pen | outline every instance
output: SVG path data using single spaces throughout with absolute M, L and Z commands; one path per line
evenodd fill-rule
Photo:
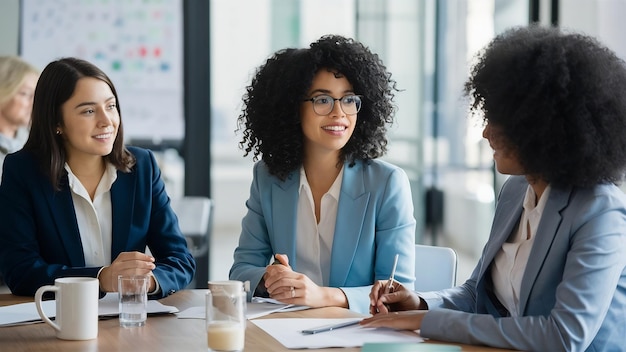
M 273 259 L 275 260 L 272 263 L 272 265 L 282 265 L 282 263 L 277 259 L 275 255 L 274 255 Z
M 302 333 L 307 335 L 314 334 L 331 331 L 345 327 L 356 325 L 358 324 L 360 320 L 355 320 L 353 321 L 349 321 L 336 324 L 333 324 L 325 325 L 309 329 L 302 330 Z
M 386 290 L 386 293 L 388 293 L 392 292 L 393 287 L 393 283 L 396 269 L 399 256 L 399 254 L 396 254 L 395 256 L 393 265 L 389 280 L 389 284 Z
M 283 263 L 277 258 L 276 254 L 274 254 L 273 259 L 272 265 L 283 265 Z

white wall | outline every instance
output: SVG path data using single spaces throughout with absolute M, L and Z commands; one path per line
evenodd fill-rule
M 19 0 L 2 0 L 0 3 L 0 55 L 18 55 L 19 24 Z

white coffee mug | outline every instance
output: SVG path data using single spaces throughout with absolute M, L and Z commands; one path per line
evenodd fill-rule
M 79 277 L 68 277 L 64 278 L 57 278 L 54 285 L 48 285 L 40 287 L 36 292 L 35 297 L 35 304 L 38 312 L 41 318 L 55 329 L 57 338 L 67 340 L 87 340 L 97 338 L 98 332 L 98 316 L 99 282 L 97 278 Z M 41 303 L 44 292 L 55 292 L 56 306 L 56 316 L 54 322 L 49 319 L 43 311 Z

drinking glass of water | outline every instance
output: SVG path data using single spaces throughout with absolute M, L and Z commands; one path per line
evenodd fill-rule
M 126 276 L 120 275 L 118 279 L 119 305 L 119 318 L 120 326 L 125 327 L 137 327 L 144 326 L 147 318 L 147 289 L 149 280 L 148 276 Z

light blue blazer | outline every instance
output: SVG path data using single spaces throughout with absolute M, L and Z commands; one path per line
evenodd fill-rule
M 624 351 L 626 347 L 626 198 L 621 190 L 613 185 L 601 185 L 590 188 L 552 188 L 539 225 L 521 285 L 520 304 L 520 317 L 501 317 L 487 292 L 492 288 L 490 267 L 501 246 L 518 226 L 523 208 L 523 201 L 528 184 L 524 176 L 509 177 L 502 189 L 497 206 L 489 240 L 472 275 L 463 285 L 443 291 L 420 294 L 427 302 L 431 310 L 425 315 L 421 329 L 421 336 L 440 340 L 522 350 L 545 351 Z
M 411 192 L 408 178 L 403 170 L 386 162 L 374 160 L 368 164 L 358 160 L 352 168 L 345 163 L 331 255 L 329 286 L 341 288 L 347 297 L 350 309 L 364 313 L 369 309 L 369 294 L 371 286 L 376 279 L 388 279 L 393 265 L 393 258 L 397 252 L 399 257 L 395 279 L 412 287 L 414 280 L 414 250 L 416 222 L 414 218 Z M 293 271 L 298 271 L 296 264 L 296 228 L 300 178 L 299 169 L 291 173 L 284 182 L 269 174 L 268 169 L 264 162 L 260 160 L 254 167 L 250 196 L 246 204 L 248 210 L 243 220 L 239 244 L 234 253 L 234 263 L 230 271 L 230 279 L 245 281 L 249 280 L 252 291 L 258 285 L 273 254 L 278 253 L 288 254 Z
M 22 150 L 6 157 L 2 181 L 0 188 L 0 268 L 9 287 L 14 294 L 32 296 L 40 285 L 52 285 L 57 277 L 79 276 L 96 277 L 101 267 L 86 267 L 71 193 L 66 175 L 63 179 L 60 191 L 55 191 L 49 178 L 41 172 L 39 165 L 30 151 Z M 149 298 L 160 298 L 186 287 L 192 279 L 195 271 L 195 262 L 188 249 L 165 190 L 155 158 L 149 150 L 127 147 L 136 158 L 136 164 L 129 173 L 117 171 L 117 178 L 111 187 L 112 225 L 111 262 L 122 252 L 133 251 L 144 252 L 147 245 L 155 259 L 156 268 L 152 271 L 162 290 Z

